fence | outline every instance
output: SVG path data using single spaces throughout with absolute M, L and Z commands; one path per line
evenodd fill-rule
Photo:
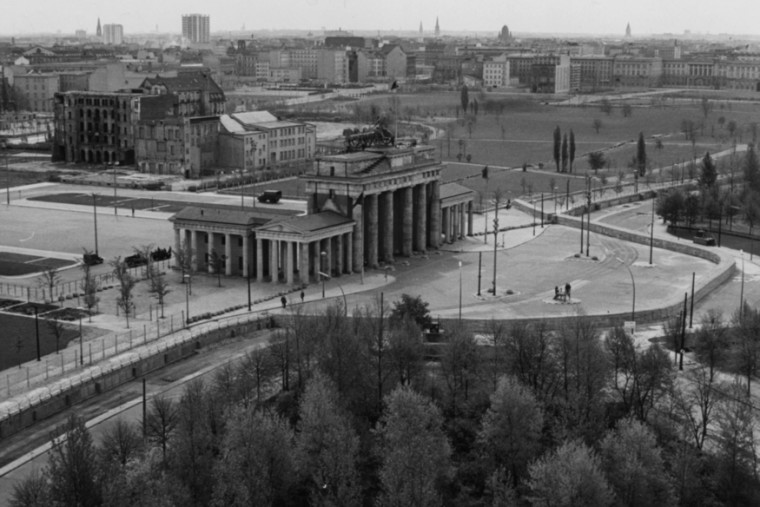
M 53 288 L 51 297 L 50 288 L 43 284 L 43 280 L 38 278 L 41 284 L 35 287 L 4 282 L 0 283 L 0 296 L 5 296 L 16 299 L 25 300 L 26 302 L 45 303 L 59 302 L 76 299 L 77 306 L 81 306 L 84 293 L 82 286 L 83 280 L 75 280 L 59 282 Z M 119 283 L 113 273 L 109 272 L 95 275 L 93 277 L 98 285 L 98 290 L 102 291 Z M 138 282 L 146 277 L 146 265 L 127 269 Z M 159 261 L 153 261 L 153 266 L 162 271 L 166 271 L 171 268 L 173 260 L 167 259 Z
M 9 397 L 14 393 L 24 393 L 14 399 L 6 401 L 0 409 L 0 439 L 17 432 L 38 420 L 80 401 L 191 354 L 202 344 L 274 326 L 274 321 L 265 310 L 257 312 L 232 316 L 202 323 L 182 330 L 176 315 L 152 326 L 144 325 L 143 329 L 114 335 L 112 344 L 104 338 L 100 339 L 100 347 L 92 347 L 93 343 L 80 344 L 80 350 L 70 349 L 47 361 L 43 370 L 41 364 L 32 375 L 30 366 L 23 367 L 16 373 L 7 372 L 5 382 Z M 78 374 L 65 377 L 51 383 L 50 379 L 73 370 L 79 370 Z M 132 351 L 137 344 L 142 347 Z

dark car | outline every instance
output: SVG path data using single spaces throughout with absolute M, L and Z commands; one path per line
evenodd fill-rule
M 103 258 L 94 253 L 85 253 L 83 256 L 83 260 L 85 264 L 91 266 L 101 264 L 103 263 Z
M 130 256 L 125 257 L 124 261 L 127 267 L 132 268 L 148 264 L 148 260 L 140 253 L 135 254 Z
M 262 203 L 267 203 L 274 204 L 278 203 L 282 196 L 282 192 L 278 190 L 265 190 L 262 194 L 258 196 L 258 201 Z
M 703 230 L 699 229 L 701 230 L 697 230 L 693 239 L 694 243 L 707 246 L 715 246 L 716 242 L 715 238 L 708 234 Z

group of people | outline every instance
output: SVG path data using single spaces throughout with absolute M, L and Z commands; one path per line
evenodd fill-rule
M 559 286 L 555 286 L 555 291 L 554 300 L 570 301 L 571 297 L 571 286 L 568 282 L 564 285 L 564 289 Z

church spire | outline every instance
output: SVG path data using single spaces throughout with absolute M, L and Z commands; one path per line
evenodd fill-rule
M 631 38 L 631 30 L 630 23 L 627 23 L 625 35 L 626 38 Z
M 435 37 L 439 37 L 440 36 L 440 32 L 439 21 L 438 17 L 436 18 L 435 31 Z
M 99 16 L 97 22 L 96 35 L 97 37 L 101 37 L 102 35 L 102 31 L 101 24 Z

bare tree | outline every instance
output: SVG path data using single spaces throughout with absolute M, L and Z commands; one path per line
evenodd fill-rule
M 175 253 L 176 263 L 181 272 L 182 278 L 182 283 L 186 283 L 185 276 L 192 277 L 192 268 L 194 257 L 194 253 L 189 242 L 185 239 L 182 243 L 181 248 Z
M 89 321 L 92 322 L 92 309 L 98 304 L 99 299 L 96 295 L 99 288 L 99 283 L 92 274 L 91 269 L 91 265 L 85 262 L 80 265 L 83 272 L 83 278 L 80 282 L 80 289 L 82 290 L 84 302 L 88 310 Z M 85 249 L 84 256 L 87 258 L 93 255 L 93 252 Z
M 61 279 L 56 267 L 49 267 L 44 270 L 38 282 L 43 291 L 43 297 L 45 300 L 44 293 L 45 289 L 47 289 L 50 302 L 56 301 L 54 295 L 56 286 L 59 284 Z
M 54 337 L 56 342 L 56 354 L 58 354 L 60 349 L 60 342 L 64 335 L 66 329 L 62 321 L 54 317 L 47 320 L 47 325 Z
M 149 291 L 157 301 L 161 308 L 161 318 L 164 318 L 164 306 L 165 296 L 171 291 L 169 288 L 169 284 L 164 273 L 159 270 L 153 263 L 148 268 L 148 279 L 150 284 Z
M 179 420 L 178 408 L 175 402 L 170 398 L 162 396 L 155 396 L 152 401 L 150 410 L 147 416 L 146 425 L 146 435 L 149 441 L 156 445 L 160 446 L 164 462 L 166 461 L 166 455 L 167 447 L 172 437 Z
M 223 270 L 224 270 L 227 258 L 225 254 L 220 254 L 214 249 L 212 249 L 209 259 L 210 264 L 213 271 L 216 274 L 218 283 L 218 287 L 221 287 L 221 275 Z
M 134 296 L 132 292 L 136 283 L 129 270 L 124 260 L 120 256 L 116 256 L 110 263 L 113 269 L 113 274 L 120 283 L 119 292 L 119 296 L 117 300 L 117 305 L 124 311 L 127 327 L 129 329 L 129 312 L 133 309 L 134 305 L 133 300 Z

